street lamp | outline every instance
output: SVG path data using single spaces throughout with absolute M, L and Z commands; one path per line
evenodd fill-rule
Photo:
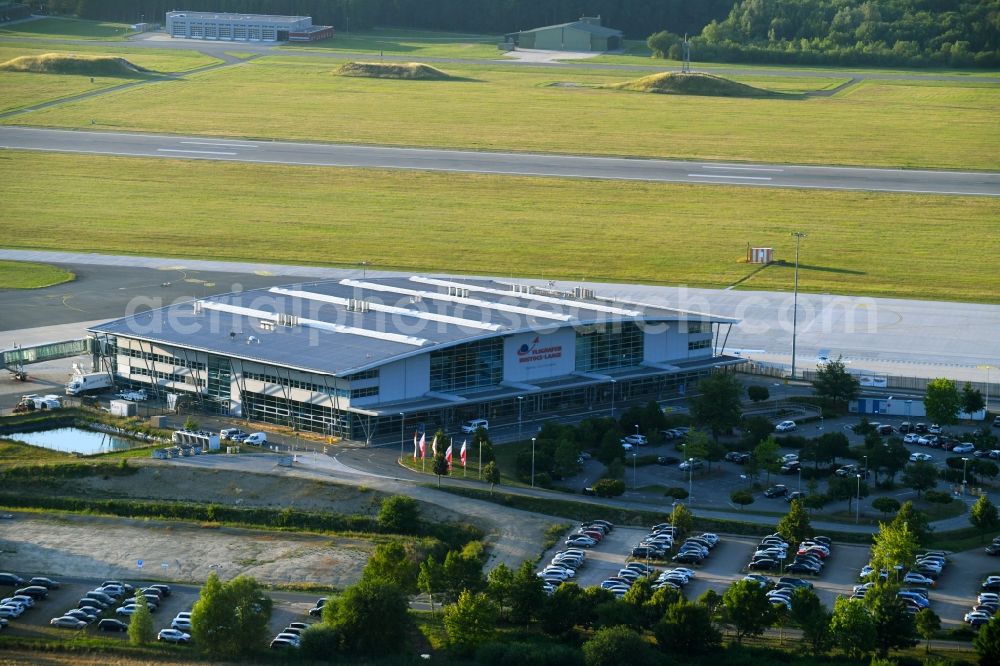
M 524 396 L 517 396 L 518 404 L 518 441 L 521 441 L 522 429 L 522 409 Z
M 615 412 L 615 398 L 616 382 L 615 378 L 610 380 L 612 386 L 611 405 L 611 418 L 614 418 Z
M 866 454 L 864 457 L 863 455 L 864 461 L 864 474 L 867 479 L 868 473 L 868 457 Z
M 400 427 L 401 431 L 401 445 L 399 462 L 401 465 L 404 455 L 405 435 L 404 431 L 405 421 L 405 413 L 399 413 L 401 419 L 401 423 Z
M 793 334 L 792 343 L 791 376 L 793 380 L 795 378 L 796 366 L 796 345 L 797 323 L 797 301 L 798 279 L 799 257 L 800 240 L 808 234 L 796 231 L 791 234 L 796 240 L 795 264 L 794 275 L 793 302 Z
M 534 488 L 535 468 L 535 447 L 536 437 L 531 437 L 532 447 L 531 472 L 531 487 Z
M 693 459 L 687 456 L 687 450 L 688 442 L 685 441 L 684 446 L 684 451 L 687 462 L 689 466 L 689 477 L 688 500 L 689 504 L 692 499 L 693 487 L 692 488 L 693 478 Z
M 859 522 L 860 510 L 860 488 L 861 474 L 857 474 L 857 493 L 856 516 L 856 524 L 860 523 Z
M 801 473 L 802 471 L 801 466 L 798 469 L 798 487 L 796 491 L 801 492 Z
M 636 435 L 638 439 L 639 433 L 639 425 L 637 424 L 634 426 L 636 430 Z
M 636 465 L 637 453 L 633 452 L 632 454 L 633 462 L 633 490 L 637 490 L 636 471 Z
M 962 457 L 963 465 L 963 471 L 962 494 L 964 498 L 967 494 L 966 490 L 967 486 L 967 478 L 966 474 L 967 470 L 967 463 L 971 460 L 967 457 Z
M 987 412 L 989 411 L 989 399 L 990 377 L 990 369 L 997 369 L 993 366 L 988 364 L 982 364 L 980 365 L 976 365 L 977 369 L 982 369 L 986 371 L 986 378 L 984 407 Z

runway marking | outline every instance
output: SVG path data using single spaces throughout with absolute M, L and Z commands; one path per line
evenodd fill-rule
M 328 167 L 457 173 L 528 176 L 663 183 L 691 183 L 683 177 L 621 176 L 594 175 L 582 174 L 460 168 L 449 168 L 426 166 L 391 166 L 322 161 L 308 162 L 246 157 L 242 156 L 234 160 L 255 164 L 276 164 L 289 166 Z M 999 197 L 1000 193 L 994 192 L 850 186 L 797 184 L 793 183 L 720 183 L 713 184 L 724 184 L 811 190 L 921 194 Z M 20 147 L 0 144 L 0 148 L 30 152 L 45 152 L 132 157 L 171 158 L 170 155 L 141 152 L 97 151 L 90 149 L 74 148 Z M 689 177 L 720 178 L 725 176 L 712 174 L 689 174 Z M 187 159 L 211 160 L 215 158 L 190 155 Z M 236 155 L 236 153 L 216 153 L 220 155 Z M 771 178 L 755 178 L 771 182 Z
M 687 174 L 687 177 L 704 178 L 722 178 L 729 179 L 752 180 L 772 181 L 772 177 L 750 176 L 727 175 L 717 174 Z
M 175 149 L 159 148 L 158 152 L 184 153 L 210 155 L 236 155 L 239 153 L 233 152 L 211 151 L 190 150 L 182 149 Z
M 180 144 L 187 145 L 200 145 L 222 147 L 245 148 L 258 148 L 258 145 L 250 144 L 222 143 L 199 141 L 180 141 Z
M 724 166 L 702 165 L 702 168 L 706 169 L 725 170 L 744 170 L 749 171 L 772 172 L 784 172 L 784 169 L 778 168 L 754 167 L 728 166 Z

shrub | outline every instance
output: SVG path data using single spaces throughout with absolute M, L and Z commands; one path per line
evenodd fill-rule
M 535 666 L 578 666 L 582 660 L 582 656 L 579 651 L 571 647 L 554 643 L 546 643 L 542 644 L 518 642 L 507 642 L 501 643 L 495 642 L 482 645 L 477 651 L 474 663 L 484 666 L 509 666 L 513 664 L 531 664 Z
M 623 494 L 625 490 L 625 482 L 619 479 L 602 479 L 594 484 L 594 491 L 597 496 L 606 498 L 619 496 Z
M 669 487 L 664 491 L 664 496 L 669 497 L 680 500 L 688 498 L 689 493 L 685 488 L 679 487 Z
M 929 490 L 924 493 L 923 498 L 929 502 L 943 504 L 950 504 L 953 500 L 952 496 L 948 493 L 943 491 Z

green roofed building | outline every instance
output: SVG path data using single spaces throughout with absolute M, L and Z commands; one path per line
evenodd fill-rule
M 623 35 L 622 31 L 602 26 L 600 16 L 595 17 L 582 17 L 576 21 L 507 34 L 505 38 L 508 43 L 513 42 L 518 48 L 580 52 L 598 52 L 620 50 L 622 46 Z

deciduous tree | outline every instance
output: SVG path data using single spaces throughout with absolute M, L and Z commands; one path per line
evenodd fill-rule
M 1000 519 L 997 508 L 985 494 L 980 496 L 970 511 L 969 519 L 971 524 L 978 529 L 982 538 L 987 532 L 995 530 L 1000 523 Z
M 876 572 L 883 569 L 892 572 L 896 566 L 901 566 L 907 570 L 912 568 L 915 564 L 917 551 L 919 547 L 915 536 L 907 523 L 898 523 L 894 521 L 890 523 L 880 523 L 879 530 L 873 537 L 873 543 L 871 551 L 871 565 Z M 872 575 L 877 577 L 877 572 Z
M 213 657 L 231 658 L 257 651 L 265 646 L 269 633 L 268 625 L 272 609 L 272 601 L 255 579 L 245 576 L 240 576 L 226 583 L 221 583 L 213 571 L 202 588 L 198 600 L 192 609 L 191 622 L 194 642 Z
M 717 441 L 720 435 L 729 431 L 739 424 L 742 415 L 741 404 L 742 386 L 733 373 L 720 372 L 698 382 L 697 394 L 689 399 L 690 412 L 695 422 L 706 427 L 711 431 L 713 438 Z
M 809 588 L 799 588 L 792 594 L 790 618 L 802 630 L 804 639 L 810 646 L 814 655 L 819 655 L 828 651 L 831 646 L 830 621 L 831 615 L 822 604 L 814 591 Z
M 672 509 L 669 522 L 679 531 L 681 535 L 685 535 L 689 534 L 693 527 L 694 517 L 688 508 L 682 503 L 677 503 Z
M 768 484 L 770 473 L 777 473 L 780 468 L 779 454 L 780 450 L 780 446 L 773 436 L 771 436 L 759 443 L 755 448 L 753 454 L 753 461 L 758 468 L 766 471 L 768 475 L 767 480 Z
M 536 617 L 542 606 L 545 595 L 543 588 L 543 581 L 536 575 L 530 561 L 524 561 L 514 575 L 511 588 L 511 621 L 520 624 L 527 624 Z
M 937 486 L 938 473 L 936 467 L 931 463 L 924 461 L 917 461 L 906 466 L 903 472 L 902 481 L 908 487 L 917 491 L 919 499 L 923 491 L 932 489 Z
M 961 398 L 954 381 L 942 378 L 932 379 L 927 385 L 924 400 L 926 414 L 931 421 L 943 425 L 951 425 L 957 423 L 957 416 L 961 406 Z
M 128 629 L 129 642 L 134 645 L 144 645 L 153 641 L 156 637 L 156 633 L 147 599 L 140 590 L 136 590 L 135 601 L 136 609 L 129 622 Z
M 739 506 L 742 511 L 745 506 L 752 504 L 755 500 L 755 499 L 752 493 L 746 490 L 736 490 L 731 493 L 731 502 Z
M 492 639 L 496 633 L 497 608 L 484 593 L 473 593 L 467 590 L 461 593 L 456 603 L 445 607 L 443 620 L 449 648 L 454 653 L 461 656 L 471 655 L 478 646 Z
M 777 525 L 777 532 L 783 536 L 786 542 L 793 544 L 797 544 L 811 537 L 813 532 L 808 515 L 800 500 L 793 500 L 790 504 L 789 512 L 781 518 Z
M 420 565 L 417 580 L 417 589 L 421 592 L 427 594 L 429 598 L 432 614 L 434 611 L 434 596 L 443 593 L 445 589 L 445 578 L 443 565 L 436 560 L 433 555 L 429 555 L 425 561 Z M 501 566 L 506 566 L 501 563 Z
M 985 402 L 982 394 L 978 389 L 974 389 L 970 382 L 966 382 L 963 388 L 960 398 L 961 410 L 967 414 L 972 414 L 985 408 Z
M 916 629 L 921 638 L 925 639 L 925 653 L 929 653 L 930 643 L 941 627 L 941 622 L 940 618 L 930 607 L 924 608 L 917 612 L 915 619 Z
M 902 600 L 898 595 L 898 588 L 894 583 L 877 581 L 875 585 L 868 589 L 862 601 L 868 612 L 876 635 L 876 648 L 880 656 L 886 657 L 891 649 L 908 648 L 916 645 L 916 630 L 913 616 L 907 610 Z
M 401 590 L 408 593 L 416 591 L 417 585 L 418 566 L 402 543 L 398 541 L 391 541 L 386 543 L 378 544 L 375 548 L 362 572 L 361 580 L 371 580 L 395 583 Z
M 346 589 L 338 599 L 328 602 L 324 608 L 323 620 L 336 631 L 339 637 L 341 651 L 351 654 L 376 656 L 399 651 L 405 643 L 405 637 L 409 628 L 408 599 L 400 588 L 392 583 L 381 581 L 364 581 Z
M 883 519 L 887 514 L 897 512 L 901 506 L 899 502 L 893 498 L 883 496 L 873 499 L 872 504 L 873 508 L 879 511 L 883 514 Z
M 892 522 L 895 526 L 906 524 L 916 540 L 918 544 L 924 545 L 929 541 L 932 530 L 929 519 L 926 513 L 915 509 L 911 500 L 903 503 Z
M 500 480 L 500 473 L 496 463 L 491 461 L 490 463 L 486 464 L 483 470 L 483 479 L 490 483 L 490 494 L 493 495 L 495 486 Z
M 378 517 L 378 522 L 380 530 L 385 533 L 406 534 L 414 534 L 420 526 L 420 512 L 418 503 L 410 497 L 396 495 L 387 498 L 382 502 Z
M 759 403 L 767 400 L 770 396 L 768 388 L 765 386 L 757 384 L 753 384 L 747 387 L 747 394 L 750 400 L 755 403 Z
M 441 477 L 449 474 L 449 469 L 447 461 L 443 452 L 439 452 L 433 459 L 433 465 L 432 469 L 437 478 L 438 488 L 441 484 Z
M 1000 663 L 1000 616 L 994 616 L 987 624 L 980 627 L 978 632 L 973 641 L 973 645 L 976 651 L 980 666 L 994 666 Z
M 847 402 L 857 396 L 860 389 L 860 384 L 857 378 L 848 373 L 841 356 L 837 360 L 818 365 L 815 377 L 812 383 L 816 395 L 842 402 Z
M 712 622 L 708 609 L 703 605 L 681 600 L 669 606 L 662 618 L 653 628 L 653 632 L 660 649 L 669 654 L 698 655 L 717 650 L 721 645 L 721 635 Z
M 774 610 L 763 589 L 755 580 L 739 580 L 732 584 L 723 595 L 723 610 L 726 623 L 733 627 L 736 637 L 737 644 L 741 644 L 744 637 L 750 635 L 760 635 L 774 623 Z
M 645 666 L 656 663 L 657 659 L 652 652 L 651 648 L 639 634 L 633 630 L 623 626 L 615 626 L 597 630 L 589 640 L 583 644 L 584 662 L 586 666 L 619 666 L 624 663 L 633 666 Z
M 846 597 L 838 596 L 835 601 L 830 623 L 830 631 L 835 645 L 839 646 L 851 660 L 859 664 L 876 646 L 875 628 L 871 621 L 871 617 L 864 605 Z

